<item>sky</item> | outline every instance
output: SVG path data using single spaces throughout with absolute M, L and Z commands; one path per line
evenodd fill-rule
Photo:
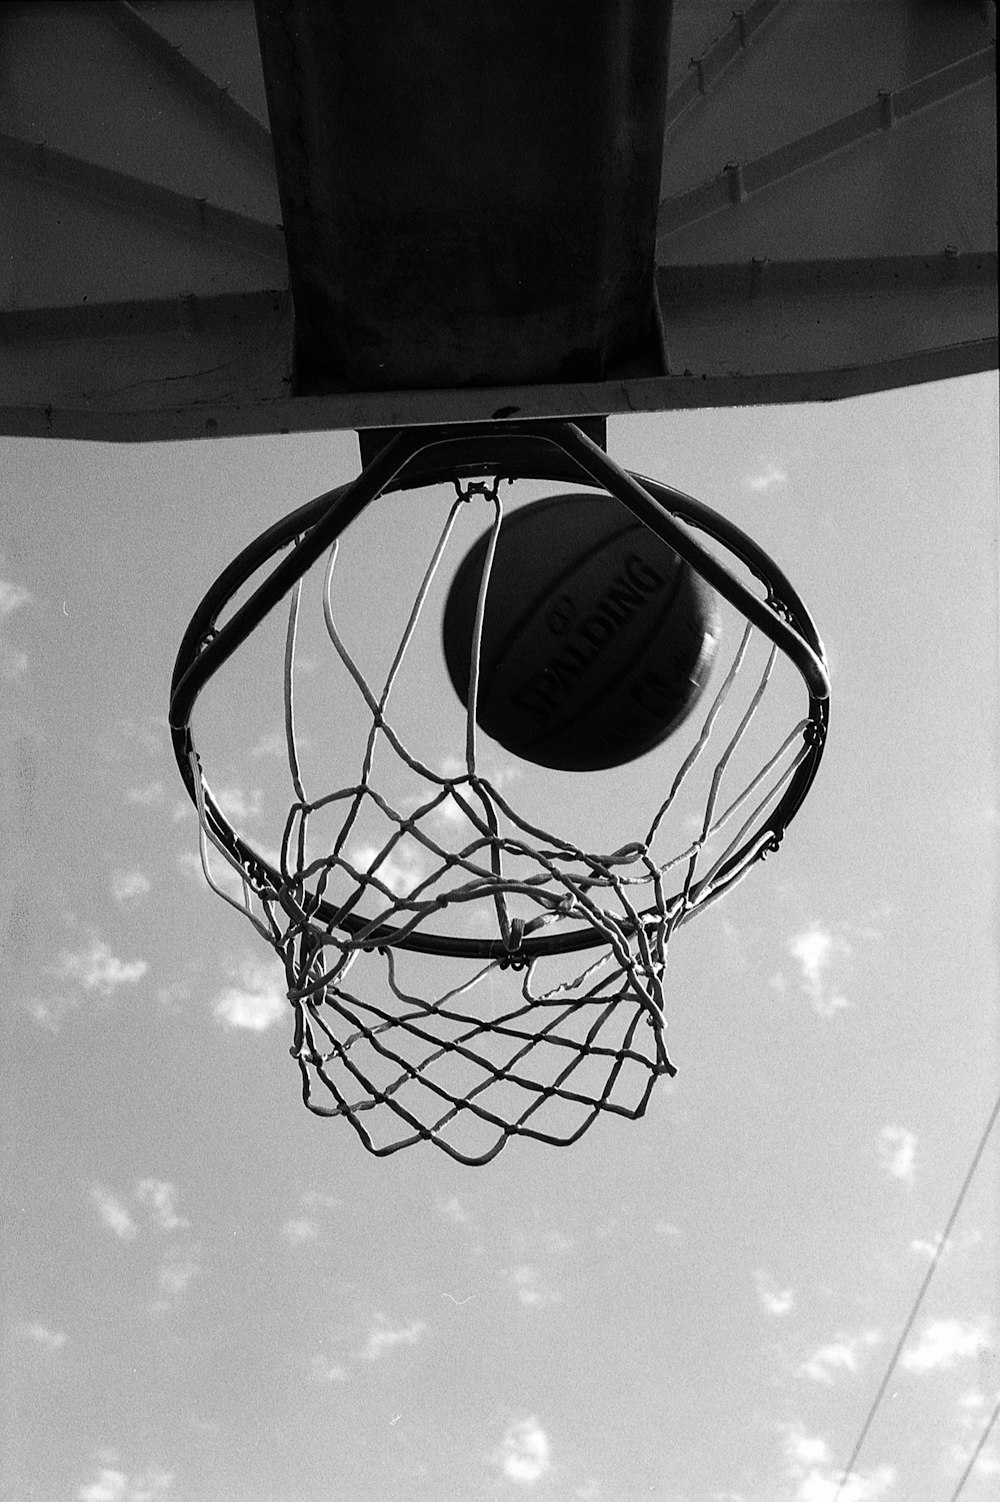
M 659 1080 L 643 1120 L 601 1119 L 569 1149 L 515 1140 L 488 1166 L 470 1169 L 425 1144 L 377 1160 L 343 1120 L 322 1120 L 302 1108 L 280 967 L 249 924 L 208 889 L 199 863 L 196 818 L 172 759 L 165 712 L 174 653 L 195 605 L 232 556 L 278 516 L 358 472 L 352 433 L 139 446 L 4 440 L 0 446 L 0 985 L 3 1206 L 0 1497 L 5 1502 L 368 1502 L 391 1496 L 422 1502 L 830 1502 L 929 1267 L 1000 1088 L 998 1020 L 998 712 L 997 381 L 992 373 L 837 403 L 611 419 L 609 453 L 723 511 L 771 551 L 809 605 L 827 646 L 833 685 L 830 739 L 818 779 L 780 852 L 672 939 L 666 1005 L 674 1079 Z M 949 1502 L 998 1397 L 998 1139 L 985 1150 L 840 1502 Z M 281 762 L 280 620 L 248 642 L 198 731 L 225 807 L 267 847 L 291 801 Z M 521 807 L 540 800 L 553 822 L 598 816 L 625 837 L 678 754 L 670 742 L 596 790 L 585 774 L 545 777 L 487 743 L 483 760 Z M 387 502 L 351 554 L 343 614 L 360 645 L 384 652 L 426 513 Z M 356 776 L 356 713 L 325 695 L 330 645 L 305 622 L 302 705 L 312 773 L 333 787 Z M 461 717 L 429 631 L 415 701 L 439 767 L 460 752 Z M 998 1495 L 1000 1430 L 994 1429 L 962 1491 L 967 1502 Z

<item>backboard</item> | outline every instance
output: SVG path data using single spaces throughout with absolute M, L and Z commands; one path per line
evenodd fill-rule
M 515 4 L 479 23 L 465 4 L 384 4 L 377 30 L 368 6 L 268 0 L 105 2 L 0 7 L 0 432 L 22 436 L 140 440 L 588 415 L 829 399 L 987 369 L 996 364 L 995 5 L 969 0 L 757 0 L 733 15 L 730 0 L 635 0 L 581 11 L 574 3 Z

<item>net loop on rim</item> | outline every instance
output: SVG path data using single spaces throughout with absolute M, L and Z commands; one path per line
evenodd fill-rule
M 668 504 L 748 563 L 767 591 L 764 599 L 733 582 L 713 555 L 704 567 L 750 601 L 729 665 L 709 691 L 694 734 L 640 837 L 597 851 L 518 812 L 497 782 L 480 771 L 476 708 L 483 619 L 494 552 L 505 515 L 500 483 L 522 471 L 500 465 L 456 488 L 385 676 L 372 682 L 337 623 L 334 590 L 341 534 L 327 536 L 321 610 L 327 638 L 370 719 L 357 780 L 311 797 L 306 785 L 296 718 L 296 656 L 303 574 L 267 602 L 289 595 L 283 669 L 285 748 L 293 795 L 274 865 L 248 845 L 225 818 L 202 772 L 190 727 L 191 706 L 215 667 L 198 674 L 200 656 L 213 651 L 221 662 L 235 647 L 214 621 L 238 584 L 289 541 L 316 560 L 316 534 L 352 487 L 345 487 L 305 526 L 271 530 L 265 559 L 249 549 L 231 568 L 225 591 L 210 592 L 178 658 L 171 715 L 178 758 L 198 810 L 202 867 L 214 890 L 246 916 L 283 961 L 303 1102 L 318 1116 L 345 1116 L 369 1151 L 381 1156 L 427 1139 L 463 1163 L 488 1163 L 515 1134 L 562 1146 L 574 1141 L 603 1113 L 635 1118 L 644 1114 L 656 1078 L 676 1073 L 665 1047 L 665 976 L 670 941 L 676 929 L 727 891 L 776 845 L 814 777 L 826 734 L 825 666 L 814 626 L 789 585 L 750 539 L 694 501 L 622 472 L 570 424 L 547 424 L 551 442 L 587 469 L 587 483 L 602 485 L 637 511 L 655 508 L 671 538 L 678 528 Z M 462 770 L 441 771 L 415 752 L 393 722 L 393 700 L 460 509 L 471 501 L 493 512 L 473 631 Z M 750 771 L 741 767 L 780 656 L 786 655 L 793 635 L 807 706 Z M 386 763 L 420 791 L 407 803 L 377 773 Z M 705 785 L 696 822 L 676 812 L 699 776 Z M 386 833 L 360 859 L 357 834 L 370 818 Z M 238 897 L 212 871 L 216 853 L 240 878 Z M 402 853 L 415 853 L 413 879 L 399 880 Z M 420 955 L 424 982 L 416 983 L 401 967 Z M 685 530 L 681 541 L 697 559 L 700 545 Z

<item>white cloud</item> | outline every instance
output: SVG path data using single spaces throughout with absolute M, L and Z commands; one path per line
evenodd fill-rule
M 128 1209 L 116 1196 L 99 1185 L 95 1185 L 91 1191 L 91 1198 L 97 1209 L 104 1224 L 121 1240 L 129 1242 L 134 1241 L 138 1234 L 138 1229 Z
M 828 1463 L 830 1459 L 829 1448 L 825 1440 L 817 1436 L 807 1436 L 802 1430 L 791 1430 L 786 1439 L 786 1454 L 794 1463 L 803 1465 Z
M 82 1486 L 78 1495 L 80 1502 L 123 1502 L 127 1495 L 128 1477 L 122 1472 L 108 1468 L 101 1468 L 97 1480 Z
M 959 1360 L 975 1357 L 981 1349 L 990 1345 L 986 1330 L 969 1323 L 951 1319 L 931 1321 L 926 1324 L 917 1342 L 905 1348 L 900 1357 L 900 1366 L 909 1371 L 920 1374 L 935 1370 L 952 1368 Z
M 250 820 L 260 814 L 262 797 L 260 789 L 247 790 L 236 787 L 229 787 L 213 792 L 216 803 L 231 823 Z
M 344 1199 L 322 1191 L 310 1190 L 304 1192 L 301 1197 L 302 1204 L 308 1208 L 337 1209 L 344 1205 Z
M 468 1224 L 471 1218 L 456 1196 L 452 1196 L 440 1204 L 439 1209 L 443 1217 L 457 1225 Z
M 957 1474 L 963 1471 L 971 1459 L 975 1446 L 982 1437 L 984 1424 L 989 1421 L 986 1415 L 987 1396 L 980 1388 L 972 1388 L 960 1394 L 957 1400 L 959 1424 L 968 1439 L 952 1447 L 951 1459 Z M 1000 1456 L 994 1446 L 987 1444 L 979 1451 L 971 1475 L 991 1476 L 1000 1475 Z M 991 1394 L 990 1405 L 995 1400 Z
M 282 1234 L 291 1246 L 296 1247 L 317 1239 L 319 1234 L 319 1227 L 315 1222 L 305 1217 L 293 1218 L 286 1222 L 282 1229 Z
M 423 1321 L 414 1321 L 405 1327 L 391 1328 L 380 1315 L 369 1334 L 365 1345 L 360 1353 L 364 1359 L 373 1361 L 381 1357 L 384 1352 L 400 1345 L 414 1345 L 426 1331 L 427 1327 Z
M 780 1317 L 795 1307 L 795 1294 L 792 1288 L 782 1289 L 778 1287 L 765 1271 L 758 1270 L 755 1278 L 758 1294 L 766 1311 L 776 1317 Z
M 153 1502 L 167 1492 L 173 1481 L 173 1473 L 155 1470 L 131 1477 L 114 1467 L 104 1466 L 99 1471 L 96 1479 L 81 1486 L 77 1496 L 79 1502 Z
M 350 862 L 358 871 L 371 872 L 379 882 L 397 897 L 408 895 L 421 883 L 429 872 L 428 860 L 419 847 L 401 841 L 386 858 L 378 863 L 373 871 L 380 852 L 374 845 L 361 845 L 351 853 Z
M 878 1150 L 882 1165 L 887 1174 L 909 1184 L 913 1183 L 915 1151 L 917 1139 L 914 1133 L 898 1125 L 886 1125 L 879 1134 Z
M 533 1416 L 512 1424 L 506 1431 L 492 1460 L 504 1476 L 513 1481 L 529 1485 L 539 1481 L 551 1468 L 551 1446 L 545 1431 Z
M 0 618 L 5 618 L 32 601 L 33 596 L 25 587 L 0 579 Z
M 436 817 L 444 824 L 454 826 L 469 825 L 468 815 L 453 795 L 449 794 L 437 807 L 434 812 Z M 462 796 L 468 801 L 469 797 L 468 789 L 464 789 Z M 471 807 L 476 808 L 476 801 L 473 800 Z
M 0 642 L 0 673 L 7 680 L 12 682 L 24 675 L 27 670 L 29 660 L 27 654 L 21 651 L 14 651 L 6 643 Z
M 540 1272 L 537 1268 L 525 1264 L 514 1268 L 509 1275 L 509 1281 L 514 1288 L 519 1302 L 526 1307 L 538 1307 L 560 1302 L 560 1294 L 543 1286 Z
M 745 477 L 745 483 L 750 490 L 756 492 L 761 492 L 784 485 L 787 481 L 787 473 L 772 460 L 767 462 L 764 468 L 756 474 Z
M 157 999 L 165 1007 L 175 1013 L 179 1012 L 183 1004 L 191 999 L 192 987 L 188 981 L 177 980 L 157 989 Z
M 136 1191 L 136 1200 L 148 1209 L 155 1224 L 160 1230 L 167 1232 L 188 1227 L 189 1221 L 177 1214 L 175 1207 L 175 1185 L 148 1178 L 140 1181 Z
M 279 965 L 273 962 L 249 960 L 226 967 L 238 984 L 228 987 L 216 997 L 213 1007 L 214 1015 L 230 1027 L 263 1031 L 287 1015 L 288 1007 L 283 975 Z
M 847 1372 L 852 1374 L 858 1371 L 866 1353 L 879 1344 L 882 1339 L 881 1332 L 868 1330 L 852 1338 L 842 1337 L 818 1349 L 800 1368 L 800 1374 L 828 1386 L 833 1386 L 837 1374 Z
M 254 759 L 266 756 L 284 759 L 287 754 L 287 740 L 284 731 L 275 731 L 261 736 L 252 748 L 250 754 Z
M 158 1275 L 158 1285 L 162 1293 L 171 1297 L 178 1297 L 184 1293 L 190 1283 L 202 1270 L 199 1265 L 191 1255 L 180 1258 L 168 1260 L 161 1265 Z
M 144 786 L 128 789 L 126 796 L 129 803 L 145 806 L 150 806 L 159 802 L 163 799 L 165 792 L 164 783 L 160 780 L 156 780 Z
M 788 1475 L 795 1485 L 794 1502 L 846 1502 L 880 1502 L 895 1485 L 895 1472 L 891 1466 L 880 1466 L 866 1476 L 854 1471 L 845 1481 L 840 1467 L 832 1464 L 830 1448 L 824 1438 L 806 1434 L 799 1424 L 786 1427 L 784 1448 L 788 1466 Z
M 842 1472 L 838 1470 L 822 1472 L 814 1467 L 801 1479 L 798 1490 L 795 1494 L 796 1502 L 880 1502 L 895 1486 L 895 1470 L 890 1465 L 880 1465 L 866 1476 L 854 1471 L 842 1484 Z
M 28 670 L 28 655 L 22 651 L 16 650 L 5 641 L 0 641 L 0 676 L 9 681 L 13 682 Z M 23 587 L 0 579 L 0 621 L 13 614 L 19 609 L 30 603 L 33 598 L 29 591 Z
M 952 1244 L 950 1239 L 943 1242 L 940 1234 L 933 1242 L 918 1238 L 911 1241 L 910 1246 L 912 1251 L 931 1260 L 940 1253 L 943 1258 L 949 1252 Z
M 123 903 L 145 895 L 150 889 L 150 882 L 144 874 L 136 869 L 132 871 L 116 871 L 112 878 L 112 893 L 114 900 L 118 903 Z
M 849 957 L 851 950 L 846 941 L 815 925 L 789 940 L 787 947 L 789 954 L 798 962 L 802 985 L 815 1011 L 821 1016 L 828 1017 L 849 1005 L 848 1001 L 829 984 L 828 973 L 837 959 Z
M 342 1382 L 347 1381 L 348 1375 L 346 1368 L 339 1364 L 332 1362 L 323 1354 L 317 1354 L 310 1360 L 310 1374 L 314 1380 L 321 1383 Z
M 681 1229 L 669 1221 L 657 1221 L 654 1226 L 654 1231 L 657 1236 L 666 1239 L 676 1239 L 681 1237 Z
M 52 972 L 59 978 L 73 981 L 86 991 L 96 991 L 108 998 L 121 986 L 136 984 L 149 971 L 146 961 L 125 962 L 113 955 L 108 945 L 95 937 L 85 949 L 78 952 L 62 951 Z
M 67 1342 L 68 1337 L 65 1332 L 51 1330 L 40 1323 L 36 1322 L 25 1327 L 25 1332 L 29 1339 L 49 1350 L 56 1350 L 62 1348 Z

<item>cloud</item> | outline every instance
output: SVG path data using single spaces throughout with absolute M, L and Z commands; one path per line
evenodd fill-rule
M 126 796 L 129 803 L 145 806 L 150 806 L 161 801 L 165 794 L 165 786 L 161 780 L 156 780 L 142 787 L 136 787 L 128 790 Z
M 112 878 L 112 895 L 115 901 L 120 904 L 135 899 L 144 895 L 150 890 L 150 881 L 142 872 L 135 870 L 127 872 L 119 870 L 115 872 Z
M 806 1465 L 827 1463 L 830 1459 L 829 1447 L 821 1437 L 808 1436 L 800 1430 L 794 1430 L 786 1438 L 786 1454 L 794 1463 Z
M 795 1307 L 795 1297 L 793 1288 L 780 1289 L 765 1271 L 758 1270 L 755 1277 L 758 1294 L 766 1311 L 776 1317 L 780 1317 Z
M 378 1359 L 387 1351 L 401 1345 L 414 1345 L 427 1330 L 426 1324 L 418 1320 L 406 1326 L 393 1329 L 379 1316 L 375 1325 L 369 1333 L 367 1340 L 360 1354 L 364 1359 L 372 1361 Z
M 543 1286 L 539 1269 L 529 1265 L 520 1265 L 512 1270 L 509 1275 L 509 1281 L 515 1290 L 519 1302 L 526 1307 L 540 1307 L 560 1302 L 560 1294 Z
M 989 1346 L 989 1339 L 985 1330 L 970 1323 L 951 1319 L 931 1321 L 926 1324 L 917 1342 L 905 1348 L 900 1357 L 900 1366 L 904 1369 L 921 1375 L 931 1371 L 953 1368 L 959 1360 L 976 1357 L 981 1349 Z
M 957 1474 L 965 1470 L 973 1456 L 975 1447 L 983 1438 L 984 1423 L 989 1422 L 985 1412 L 987 1405 L 987 1396 L 980 1388 L 974 1388 L 961 1393 L 957 1400 L 958 1418 L 959 1424 L 967 1439 L 951 1447 L 950 1458 Z M 1000 1476 L 1000 1458 L 994 1446 L 984 1445 L 977 1456 L 971 1474 L 978 1476 Z M 994 1401 L 991 1395 L 990 1404 Z
M 759 473 L 745 477 L 745 483 L 751 491 L 758 493 L 784 485 L 787 481 L 787 473 L 771 459 Z
M 227 787 L 213 793 L 217 805 L 231 823 L 251 820 L 260 814 L 262 795 L 260 789 L 247 790 L 237 787 Z
M 296 1247 L 317 1239 L 319 1235 L 319 1226 L 313 1221 L 305 1217 L 299 1217 L 288 1220 L 282 1228 L 282 1233 L 289 1245 Z
M 29 590 L 22 586 L 0 579 L 0 619 L 8 617 L 31 602 L 33 598 Z
M 67 1342 L 68 1337 L 64 1332 L 51 1330 L 40 1323 L 36 1322 L 25 1326 L 25 1333 L 28 1338 L 37 1344 L 49 1350 L 56 1350 L 62 1348 Z
M 13 682 L 27 671 L 29 658 L 26 653 L 10 649 L 6 643 L 0 642 L 0 673 L 7 680 Z
M 167 1492 L 173 1481 L 173 1474 L 155 1469 L 131 1478 L 125 1473 L 113 1467 L 105 1466 L 100 1469 L 95 1480 L 82 1485 L 77 1495 L 78 1502 L 153 1502 Z
M 114 1195 L 98 1184 L 91 1189 L 91 1197 L 103 1222 L 120 1240 L 128 1242 L 134 1241 L 138 1235 L 138 1228 L 126 1206 Z
M 940 1234 L 933 1242 L 918 1238 L 911 1241 L 910 1246 L 912 1251 L 931 1260 L 939 1254 L 942 1258 L 950 1251 L 952 1244 L 951 1240 L 942 1241 Z
M 529 1486 L 540 1480 L 551 1468 L 551 1446 L 545 1431 L 533 1416 L 512 1424 L 506 1431 L 497 1450 L 490 1459 L 506 1478 Z
M 120 986 L 135 984 L 147 974 L 148 966 L 144 960 L 125 962 L 114 956 L 107 944 L 95 937 L 85 949 L 77 952 L 62 951 L 52 973 L 60 979 L 73 980 L 86 992 L 96 991 L 109 998 Z
M 176 1212 L 174 1186 L 159 1180 L 145 1179 L 138 1183 L 134 1196 L 135 1202 L 147 1212 L 147 1219 L 152 1230 L 169 1234 L 186 1229 L 190 1223 Z M 157 1276 L 157 1285 L 161 1296 L 149 1306 L 155 1313 L 170 1308 L 170 1302 L 182 1296 L 193 1278 L 200 1274 L 202 1268 L 188 1249 L 179 1249 L 171 1252 L 161 1261 Z M 91 1197 L 104 1224 L 118 1239 L 128 1243 L 135 1241 L 141 1233 L 136 1218 L 122 1200 L 98 1183 L 91 1189 Z
M 469 825 L 468 815 L 453 795 L 449 794 L 437 807 L 434 812 L 435 816 L 442 824 L 455 826 Z M 469 789 L 463 789 L 463 797 L 469 801 Z M 471 806 L 477 808 L 477 801 L 473 798 Z
M 453 1195 L 439 1205 L 439 1209 L 442 1216 L 456 1225 L 468 1224 L 471 1218 L 457 1197 Z
M 309 1208 L 337 1209 L 343 1206 L 345 1199 L 322 1191 L 311 1190 L 303 1192 L 301 1199 L 302 1204 Z
M 32 596 L 28 590 L 23 587 L 0 579 L 0 622 L 32 601 Z M 25 653 L 14 649 L 5 642 L 0 642 L 0 674 L 9 681 L 14 681 L 26 672 L 28 665 L 28 658 Z
M 406 896 L 424 880 L 430 869 L 427 859 L 419 847 L 401 841 L 388 856 L 376 865 L 380 851 L 373 845 L 361 845 L 352 852 L 350 859 L 353 868 L 363 872 L 371 872 L 374 877 L 395 896 Z
M 828 1017 L 850 1005 L 845 997 L 837 993 L 829 984 L 828 973 L 836 959 L 847 957 L 851 954 L 850 946 L 841 938 L 837 937 L 815 925 L 790 940 L 787 945 L 788 953 L 798 962 L 802 985 L 815 1011 L 821 1016 Z
M 331 1361 L 323 1354 L 317 1354 L 310 1360 L 310 1373 L 314 1381 L 326 1384 L 333 1382 L 345 1382 L 348 1378 L 348 1373 L 345 1367 Z
M 169 1259 L 161 1265 L 158 1275 L 158 1287 L 164 1295 L 175 1298 L 183 1294 L 192 1280 L 201 1273 L 201 1267 L 191 1255 Z M 162 1302 L 155 1307 L 162 1308 L 167 1306 Z
M 78 1494 L 80 1502 L 123 1502 L 127 1495 L 128 1477 L 122 1472 L 108 1468 L 102 1468 L 96 1481 L 83 1485 Z
M 139 1182 L 136 1192 L 136 1200 L 150 1211 L 151 1218 L 158 1229 L 167 1232 L 188 1227 L 189 1221 L 177 1214 L 175 1207 L 175 1185 L 148 1178 Z
M 785 1430 L 785 1454 L 788 1464 L 788 1475 L 795 1485 L 794 1502 L 846 1502 L 878 1502 L 889 1494 L 895 1483 L 895 1470 L 889 1466 L 880 1466 L 866 1476 L 854 1471 L 845 1481 L 841 1468 L 832 1464 L 829 1446 L 823 1438 L 806 1434 L 801 1425 L 790 1425 Z
M 886 1125 L 879 1134 L 878 1149 L 883 1168 L 890 1176 L 911 1184 L 914 1178 L 914 1162 L 917 1139 L 914 1133 L 898 1125 Z
M 216 997 L 213 1006 L 214 1015 L 229 1027 L 263 1031 L 287 1015 L 288 1007 L 283 975 L 278 963 L 252 959 L 248 959 L 227 967 L 237 984 L 227 988 Z
M 250 750 L 251 757 L 258 758 L 267 756 L 283 759 L 287 756 L 287 739 L 284 731 L 274 731 L 262 735 Z
M 852 1338 L 842 1337 L 818 1349 L 800 1368 L 800 1374 L 828 1386 L 834 1385 L 836 1374 L 847 1372 L 852 1374 L 858 1371 L 865 1354 L 881 1342 L 883 1336 L 878 1331 L 868 1330 Z
M 160 1268 L 157 1281 L 161 1292 L 173 1296 L 183 1294 L 192 1280 L 201 1272 L 201 1268 L 191 1255 L 165 1261 Z
M 73 990 L 54 992 L 44 997 L 30 997 L 25 1002 L 37 1022 L 56 1032 L 63 1012 L 78 1005 L 81 993 L 96 993 L 108 999 L 122 986 L 136 984 L 147 974 L 149 966 L 142 960 L 125 962 L 113 954 L 108 945 L 95 936 L 79 951 L 61 950 L 55 963 L 46 968 L 45 974 L 59 981 L 71 983 Z

